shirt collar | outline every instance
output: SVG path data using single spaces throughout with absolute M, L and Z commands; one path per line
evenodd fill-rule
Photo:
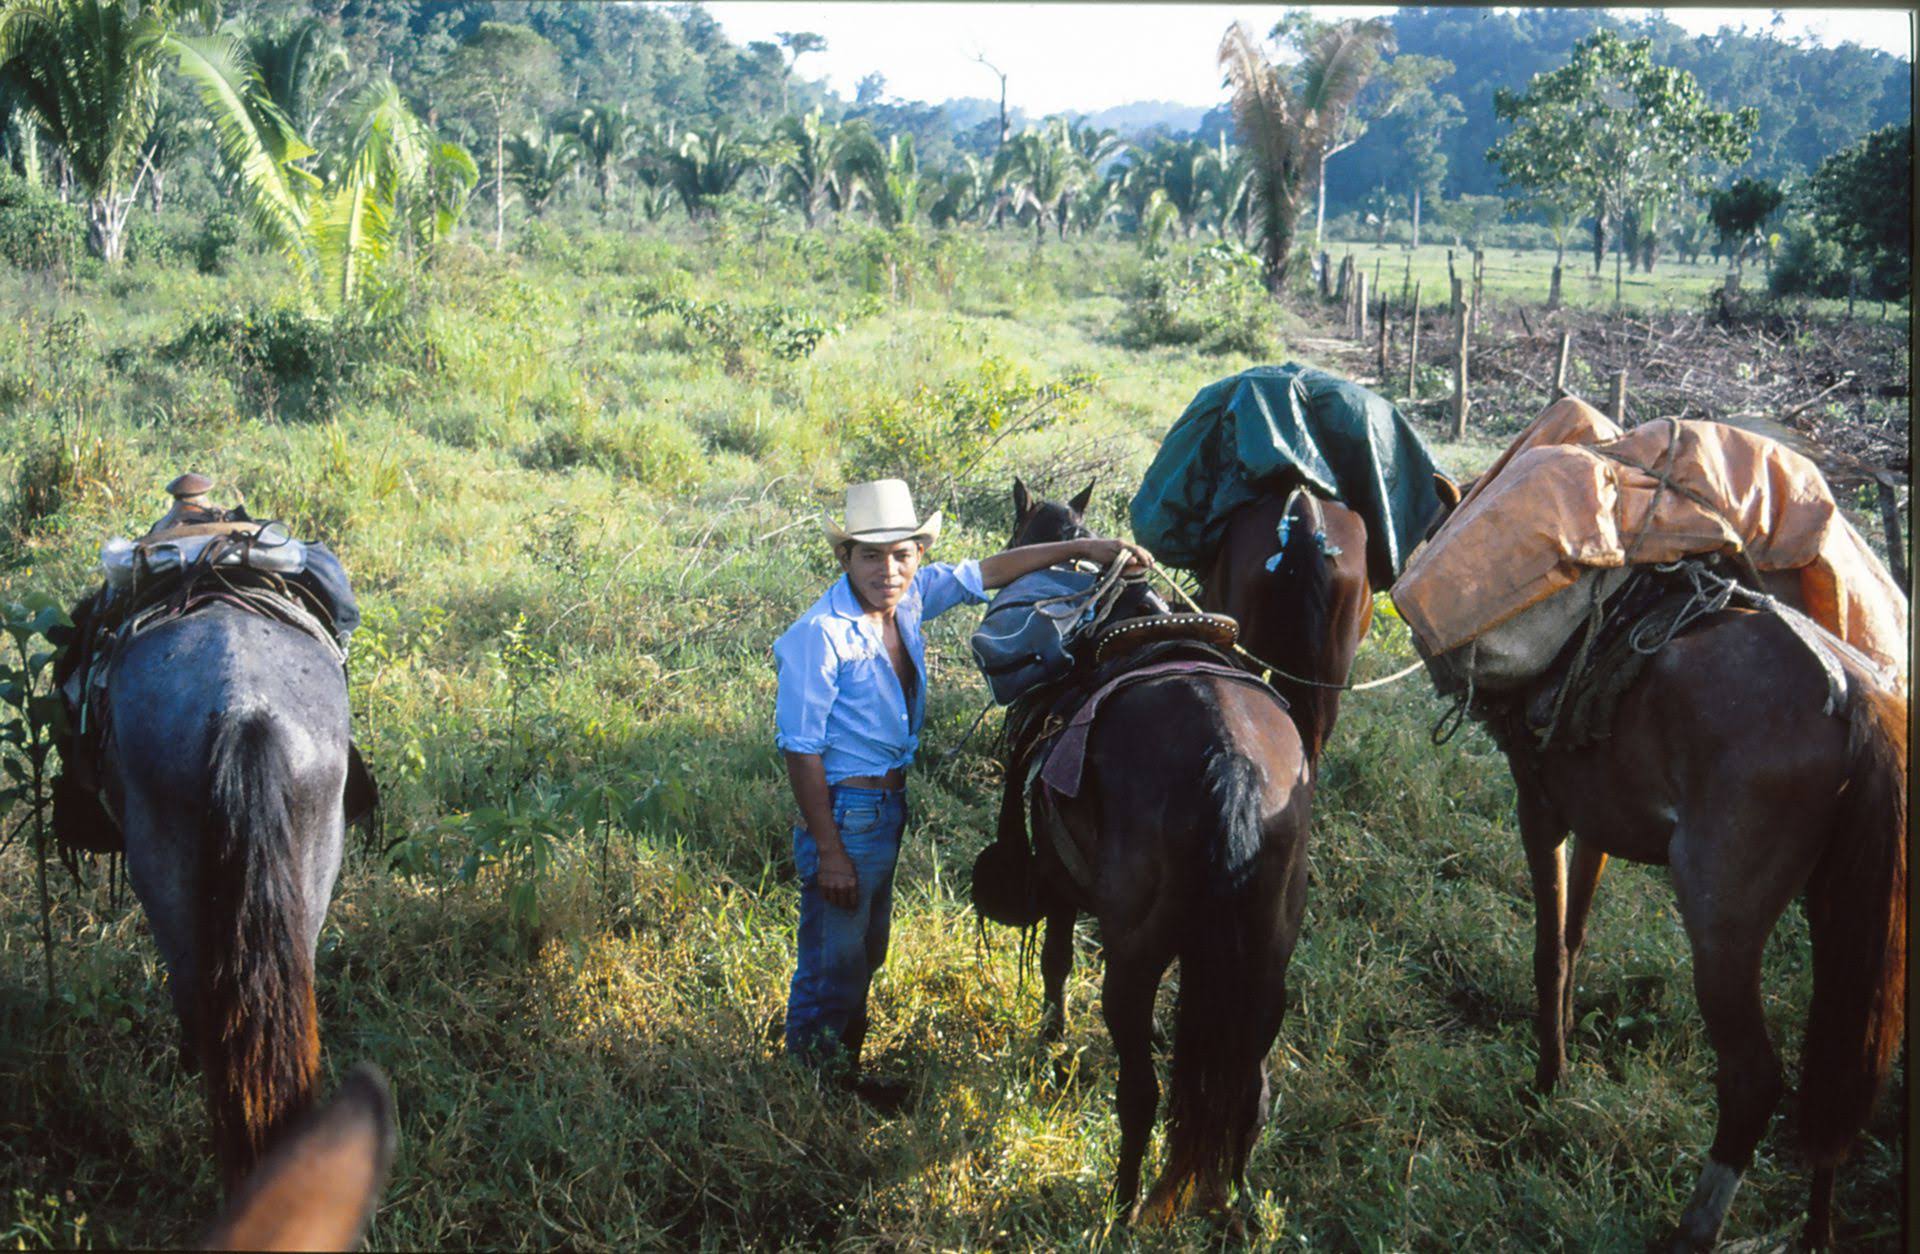
M 865 612 L 852 591 L 848 577 L 843 574 L 835 583 L 829 592 L 829 608 L 836 616 L 857 622 L 865 618 Z
M 831 613 L 838 617 L 855 623 L 865 630 L 869 621 L 865 610 L 851 589 L 850 579 L 844 573 L 833 585 L 828 594 L 828 607 Z M 918 621 L 911 615 L 902 615 L 900 611 L 906 609 L 909 601 L 914 599 L 915 593 L 911 591 L 896 609 L 894 618 L 904 632 L 911 622 Z

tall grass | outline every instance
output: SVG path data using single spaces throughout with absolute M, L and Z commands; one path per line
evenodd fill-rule
M 320 942 L 319 1001 L 328 1077 L 367 1057 L 391 1074 L 402 1118 L 400 1158 L 369 1241 L 378 1246 L 1182 1246 L 1205 1233 L 1118 1235 L 1101 1210 L 1114 1159 L 1113 1058 L 1097 1013 L 1098 937 L 1081 932 L 1061 1083 L 1038 1042 L 1038 990 L 1008 933 L 978 933 L 966 904 L 966 869 L 989 833 L 998 788 L 988 729 L 960 745 L 986 693 L 966 660 L 964 610 L 930 626 L 933 685 L 888 967 L 877 982 L 872 1063 L 915 1086 L 906 1111 L 884 1118 L 792 1070 L 777 1049 L 798 903 L 786 836 L 791 806 L 771 739 L 770 641 L 834 575 L 814 520 L 851 472 L 897 464 L 933 493 L 945 446 L 910 444 L 919 417 L 987 449 L 938 556 L 984 555 L 1003 543 L 1011 473 L 1061 493 L 1098 474 L 1095 519 L 1111 530 L 1160 434 L 1199 387 L 1254 360 L 1184 347 L 1127 348 L 1117 330 L 1137 260 L 1120 244 L 957 237 L 902 241 L 890 276 L 860 234 L 706 236 L 534 235 L 504 261 L 465 251 L 445 259 L 321 409 L 296 415 L 259 404 L 244 356 L 167 351 L 191 324 L 273 307 L 260 265 L 234 264 L 230 278 L 153 266 L 71 288 L 0 274 L 0 314 L 23 333 L 0 338 L 0 483 L 32 486 L 78 416 L 111 466 L 40 504 L 10 486 L 0 590 L 83 591 L 100 538 L 144 528 L 177 470 L 207 470 L 251 509 L 337 547 L 366 606 L 350 674 L 357 734 L 384 786 L 381 828 L 354 843 Z M 1273 1070 L 1276 1109 L 1249 1171 L 1261 1242 L 1312 1249 L 1644 1248 L 1680 1210 L 1711 1132 L 1713 1062 L 1691 996 L 1685 943 L 1661 872 L 1610 871 L 1579 980 L 1570 1078 L 1550 1101 L 1531 1100 L 1531 912 L 1503 760 L 1477 732 L 1435 750 L 1425 735 L 1441 706 L 1416 680 L 1347 703 L 1320 781 L 1307 921 Z M 217 1203 L 196 1085 L 179 1071 L 163 976 L 140 914 L 99 872 L 57 894 L 59 1000 L 41 1002 L 27 857 L 14 845 L 0 860 L 0 1238 L 30 1246 L 187 1242 Z M 1843 1237 L 1856 1249 L 1897 1242 L 1900 1091 L 1885 1105 L 1841 1187 Z M 1776 1128 L 1734 1210 L 1730 1236 L 1784 1232 L 1802 1202 L 1804 1177 Z M 647 292 L 699 302 L 699 321 L 779 306 L 833 329 L 801 354 L 644 308 Z M 1768 1018 L 1791 1059 L 1809 994 L 1806 931 L 1795 912 L 1769 949 Z M 1071 379 L 1070 400 L 999 440 L 983 413 Z M 1372 675 L 1412 656 L 1389 622 L 1360 663 Z M 1439 457 L 1470 473 L 1492 456 L 1485 443 Z M 885 462 L 888 431 L 911 457 Z

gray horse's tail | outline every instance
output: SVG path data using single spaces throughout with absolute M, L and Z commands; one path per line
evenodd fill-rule
M 280 1126 L 309 1106 L 320 1064 L 312 960 L 307 944 L 307 904 L 301 891 L 300 856 L 290 795 L 292 763 L 283 732 L 267 710 L 254 710 L 232 714 L 216 729 L 212 750 L 209 805 L 204 838 L 197 939 L 206 977 L 199 1017 L 199 1054 L 208 1088 L 215 1152 L 229 1190 L 245 1176 Z

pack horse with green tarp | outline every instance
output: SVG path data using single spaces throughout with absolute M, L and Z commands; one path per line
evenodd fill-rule
M 1129 507 L 1135 539 L 1167 565 L 1201 572 L 1210 563 L 1234 510 L 1294 483 L 1357 512 L 1367 525 L 1367 579 L 1376 589 L 1389 586 L 1441 506 L 1434 483 L 1435 466 L 1418 434 L 1400 411 L 1380 395 L 1323 370 L 1291 363 L 1253 368 L 1202 388 L 1167 434 Z

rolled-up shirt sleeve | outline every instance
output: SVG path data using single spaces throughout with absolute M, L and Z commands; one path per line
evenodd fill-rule
M 914 579 L 921 598 L 923 619 L 931 619 L 963 603 L 985 603 L 989 598 L 983 584 L 979 561 L 967 558 L 958 564 L 934 563 L 922 567 Z
M 807 623 L 782 635 L 774 644 L 778 680 L 776 703 L 776 743 L 782 751 L 810 754 L 822 754 L 827 746 L 828 719 L 836 696 L 839 661 L 825 630 L 817 623 Z

